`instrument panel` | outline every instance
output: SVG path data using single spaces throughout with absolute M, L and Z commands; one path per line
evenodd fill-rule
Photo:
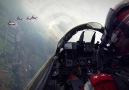
M 89 43 L 85 43 L 81 45 L 80 45 L 77 43 L 67 43 L 64 47 L 63 53 L 63 57 L 60 62 L 61 62 L 62 66 L 67 67 L 85 67 L 89 66 L 94 65 L 96 64 L 95 57 L 95 52 L 93 46 Z
M 73 60 L 74 59 L 66 59 L 65 62 L 65 66 L 68 67 L 85 67 L 89 66 L 93 64 L 95 64 L 95 62 L 92 57 L 87 57 L 83 58 L 77 58 Z

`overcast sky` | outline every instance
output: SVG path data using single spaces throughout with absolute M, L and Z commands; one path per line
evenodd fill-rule
M 121 1 L 122 0 L 22 0 L 22 5 L 25 9 L 28 14 L 32 14 L 36 16 L 38 16 L 39 21 L 41 24 L 45 24 L 50 30 L 48 30 L 52 32 L 50 34 L 55 36 L 59 38 L 60 38 L 69 30 L 65 30 L 65 31 L 55 28 L 58 30 L 53 30 L 56 29 L 51 26 L 56 25 L 57 25 L 61 22 L 65 22 L 67 24 L 71 23 L 69 24 L 71 25 L 63 25 L 68 29 L 72 28 L 77 25 L 80 24 L 90 22 L 98 22 L 102 24 L 104 26 L 106 16 L 108 11 L 110 7 L 114 7 L 117 3 Z
M 38 31 L 42 32 L 41 34 L 44 36 L 48 36 L 46 39 L 50 36 L 51 37 L 58 41 L 66 32 L 77 25 L 89 22 L 98 22 L 102 24 L 104 26 L 106 16 L 110 7 L 114 7 L 117 3 L 121 1 L 122 0 L 11 0 L 13 1 L 5 0 L 1 0 L 0 2 L 1 2 L 5 3 L 8 8 L 10 8 L 10 12 L 9 15 L 12 15 L 14 18 L 18 16 L 25 18 L 28 16 L 30 17 L 33 15 L 39 18 L 36 20 L 32 20 L 31 22 L 24 20 L 23 24 L 21 28 L 22 30 L 22 27 L 29 27 L 26 29 L 31 29 L 31 26 L 37 26 Z M 39 27 L 40 25 L 40 29 Z
M 119 2 L 122 0 L 23 0 L 22 5 L 23 3 L 23 5 L 26 9 L 26 11 L 32 13 L 36 15 L 41 19 L 42 19 L 42 20 L 51 15 L 54 14 L 61 12 L 73 17 L 78 23 L 83 23 L 91 21 L 96 21 L 102 23 L 100 24 L 104 24 L 106 15 L 109 9 L 109 8 L 114 6 Z

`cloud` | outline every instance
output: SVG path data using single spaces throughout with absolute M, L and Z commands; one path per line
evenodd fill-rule
M 34 1 L 28 0 L 23 0 L 22 3 L 22 5 L 26 8 L 26 12 L 28 12 L 35 15 L 39 17 L 39 21 L 40 23 L 48 25 L 48 26 L 45 27 L 50 30 L 49 31 L 51 35 L 54 34 L 55 36 L 59 36 L 61 32 L 62 33 L 64 32 L 60 30 L 62 29 L 55 30 L 51 30 L 53 25 L 58 27 L 58 24 L 62 21 L 66 20 L 66 17 L 60 16 L 58 16 L 62 18 L 60 20 L 54 17 L 54 14 L 60 13 L 64 13 L 68 15 L 66 16 L 71 16 L 73 19 L 70 20 L 74 20 L 72 23 L 74 23 L 75 26 L 79 24 L 90 22 L 98 22 L 104 25 L 107 13 L 110 7 L 112 7 L 116 5 L 120 0 L 115 1 L 111 0 L 32 0 Z M 73 22 L 75 21 L 76 21 L 77 22 Z M 56 29 L 58 28 L 53 28 Z

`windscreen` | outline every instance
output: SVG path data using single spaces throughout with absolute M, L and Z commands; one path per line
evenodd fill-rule
M 118 2 L 122 0 L 112 1 L 114 0 L 60 0 L 0 0 L 0 90 L 23 90 L 25 87 L 38 71 L 44 64 L 55 52 L 57 45 L 58 42 L 62 36 L 72 28 L 78 25 L 89 22 L 98 22 L 104 25 L 105 19 L 110 6 L 113 6 Z M 90 33 L 88 35 L 85 31 L 86 40 L 91 40 Z M 100 37 L 99 33 L 96 37 L 96 38 Z M 67 48 L 70 48 L 69 44 Z M 74 37 L 78 39 L 77 40 L 80 38 Z
M 95 32 L 96 31 L 90 30 L 85 30 L 84 37 L 83 41 L 86 42 L 91 42 L 92 37 Z M 82 32 L 83 31 L 77 31 L 79 32 L 74 35 L 73 36 L 69 41 L 70 42 L 75 42 L 79 41 L 80 36 Z M 95 37 L 95 44 L 97 41 L 101 42 L 101 40 L 100 40 L 102 35 L 103 34 L 97 31 Z

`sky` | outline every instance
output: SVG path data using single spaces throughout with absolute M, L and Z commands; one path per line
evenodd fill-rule
M 74 18 L 78 23 L 85 23 L 90 21 L 94 21 L 99 22 L 104 25 L 105 20 L 106 16 L 107 13 L 110 7 L 113 7 L 120 1 L 122 0 L 32 0 L 34 1 L 30 0 L 22 0 L 22 4 L 25 9 L 26 7 L 26 11 L 35 14 L 33 15 L 37 15 L 41 20 L 43 20 L 49 16 L 50 16 L 57 13 L 63 13 Z M 64 14 L 64 18 L 63 15 L 61 19 L 65 18 L 66 19 Z M 68 18 L 66 21 L 70 21 Z M 51 19 L 55 17 L 50 17 L 52 18 L 48 18 Z
M 31 26 L 35 26 L 43 37 L 44 38 L 48 39 L 49 37 L 53 37 L 56 42 L 58 42 L 61 37 L 68 31 L 72 28 L 78 25 L 83 24 L 89 22 L 97 22 L 103 25 L 104 27 L 106 16 L 110 7 L 114 7 L 117 3 L 121 1 L 122 0 L 11 0 L 13 1 L 5 0 L 1 0 L 0 2 L 2 2 L 6 4 L 7 8 L 11 9 L 10 10 L 9 16 L 10 15 L 14 17 L 15 17 L 19 16 L 24 18 L 29 17 L 30 17 L 33 15 L 39 18 L 35 22 L 34 20 L 31 22 L 27 21 L 22 24 L 24 27 L 25 29 L 26 25 L 30 26 L 28 27 L 27 26 L 28 30 Z M 102 36 L 100 35 L 101 34 L 97 35 L 97 39 L 98 39 Z M 20 26 L 20 25 L 18 26 L 21 28 Z
M 45 31 L 49 34 L 53 36 L 58 40 L 70 29 L 80 24 L 86 23 L 89 22 L 98 22 L 104 26 L 105 22 L 106 16 L 110 7 L 114 7 L 117 3 L 121 1 L 122 0 L 32 0 L 22 0 L 22 3 L 21 3 L 26 12 L 32 14 L 36 16 L 38 16 L 39 22 L 44 25 L 49 29 L 49 31 Z M 58 25 L 62 22 L 63 22 L 63 27 L 64 25 L 65 29 L 64 31 L 59 28 L 58 29 Z M 99 38 L 102 36 L 100 35 L 99 34 L 97 38 Z

